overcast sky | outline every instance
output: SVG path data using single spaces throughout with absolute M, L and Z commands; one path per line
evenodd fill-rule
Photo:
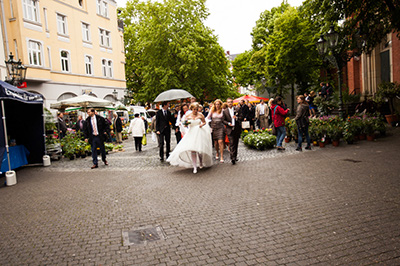
M 271 10 L 272 8 L 280 5 L 282 1 L 280 0 L 207 0 L 205 5 L 209 8 L 210 15 L 206 21 L 205 24 L 212 29 L 217 36 L 220 44 L 224 49 L 226 51 L 230 51 L 231 54 L 241 53 L 247 50 L 251 49 L 251 32 L 262 11 L 267 10 Z M 304 0 L 288 0 L 288 3 L 293 6 L 299 6 Z M 126 0 L 116 0 L 119 7 L 125 7 Z

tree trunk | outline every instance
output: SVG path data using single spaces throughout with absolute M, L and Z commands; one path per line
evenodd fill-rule
M 294 115 L 294 105 L 295 97 L 294 92 L 295 94 L 294 87 L 294 83 L 292 83 L 291 92 L 291 102 L 292 100 L 291 107 L 291 115 Z

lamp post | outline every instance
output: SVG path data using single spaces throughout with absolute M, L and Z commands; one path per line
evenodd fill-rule
M 114 91 L 112 93 L 116 101 L 118 101 L 118 97 L 117 99 L 118 95 L 118 93 L 115 88 Z
M 343 101 L 341 83 L 341 70 L 343 66 L 343 61 L 340 55 L 336 49 L 338 45 L 339 39 L 339 33 L 335 31 L 333 26 L 331 26 L 329 31 L 325 35 L 321 35 L 319 39 L 316 44 L 318 51 L 321 56 L 325 56 L 330 49 L 332 53 L 332 57 L 326 56 L 328 60 L 333 58 L 334 65 L 337 69 L 338 79 L 339 101 L 339 116 L 343 118 Z
M 25 80 L 26 76 L 27 67 L 23 66 L 21 60 L 16 61 L 15 59 L 14 61 L 14 54 L 13 56 L 11 52 L 7 61 L 5 61 L 6 66 L 8 75 L 7 76 L 5 81 L 10 84 L 14 86 L 18 86 L 19 85 Z

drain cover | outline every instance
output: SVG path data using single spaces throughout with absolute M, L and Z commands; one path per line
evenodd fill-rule
M 343 159 L 343 161 L 346 161 L 356 163 L 362 162 L 362 161 L 351 159 Z
M 135 245 L 145 245 L 150 242 L 152 242 L 160 240 L 165 240 L 166 236 L 162 227 L 161 226 L 157 226 L 155 227 L 143 227 L 128 231 L 123 231 L 122 234 L 123 240 L 123 244 L 124 246 Z

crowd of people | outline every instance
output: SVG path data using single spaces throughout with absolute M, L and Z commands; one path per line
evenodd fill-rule
M 285 119 L 290 112 L 280 95 L 266 103 L 262 100 L 256 105 L 244 100 L 240 101 L 235 107 L 232 99 L 228 98 L 225 103 L 218 99 L 204 107 L 197 103 L 195 97 L 188 103 L 184 101 L 170 110 L 168 102 L 164 102 L 161 109 L 153 119 L 151 129 L 157 134 L 160 160 L 164 161 L 167 157 L 167 162 L 182 167 L 193 168 L 193 172 L 198 173 L 196 169 L 211 166 L 212 147 L 215 148 L 215 159 L 221 163 L 225 163 L 224 150 L 228 149 L 230 155 L 229 160 L 234 165 L 238 160 L 238 143 L 242 129 L 266 129 L 274 125 L 277 137 L 276 149 L 283 152 L 285 148 L 281 145 L 286 134 Z M 296 150 L 301 151 L 302 136 L 306 136 L 307 144 L 306 149 L 311 149 L 308 131 L 309 116 L 314 115 L 312 101 L 314 95 L 313 91 L 307 98 L 301 95 L 297 97 L 298 107 L 295 119 L 297 123 L 300 141 Z M 172 153 L 170 148 L 171 134 L 171 128 L 176 135 L 177 146 Z
M 276 149 L 280 151 L 286 150 L 282 145 L 286 133 L 285 120 L 290 110 L 279 95 L 267 103 L 262 100 L 256 105 L 248 101 L 242 100 L 235 106 L 232 99 L 228 98 L 225 103 L 219 99 L 208 104 L 204 107 L 198 103 L 194 97 L 188 102 L 184 101 L 170 109 L 169 102 L 163 102 L 160 109 L 152 119 L 150 126 L 154 139 L 158 144 L 160 161 L 166 160 L 173 165 L 192 168 L 194 173 L 198 173 L 196 169 L 211 166 L 213 160 L 212 149 L 215 149 L 215 159 L 221 163 L 225 163 L 224 150 L 228 149 L 230 155 L 229 160 L 234 165 L 238 160 L 238 143 L 242 130 L 266 129 L 274 126 L 276 133 Z M 117 144 L 122 142 L 122 121 L 115 112 L 111 121 L 98 115 L 94 109 L 89 109 L 86 121 L 80 115 L 73 129 L 83 133 L 84 139 L 92 145 L 93 169 L 98 167 L 97 152 L 99 148 L 104 163 L 108 166 L 104 146 L 104 142 L 110 139 L 110 124 L 115 134 Z M 297 151 L 301 151 L 303 136 L 307 143 L 306 149 L 311 149 L 310 138 L 308 132 L 309 117 L 315 116 L 315 106 L 313 102 L 315 95 L 313 91 L 309 94 L 297 96 L 298 105 L 295 119 L 297 124 L 299 138 Z M 136 151 L 142 152 L 142 139 L 147 131 L 147 120 L 135 113 L 134 119 L 130 123 L 127 133 L 133 136 Z M 67 127 L 63 120 L 63 116 L 61 112 L 58 116 L 58 125 L 61 139 L 66 133 Z M 177 146 L 171 153 L 171 129 L 176 137 Z

